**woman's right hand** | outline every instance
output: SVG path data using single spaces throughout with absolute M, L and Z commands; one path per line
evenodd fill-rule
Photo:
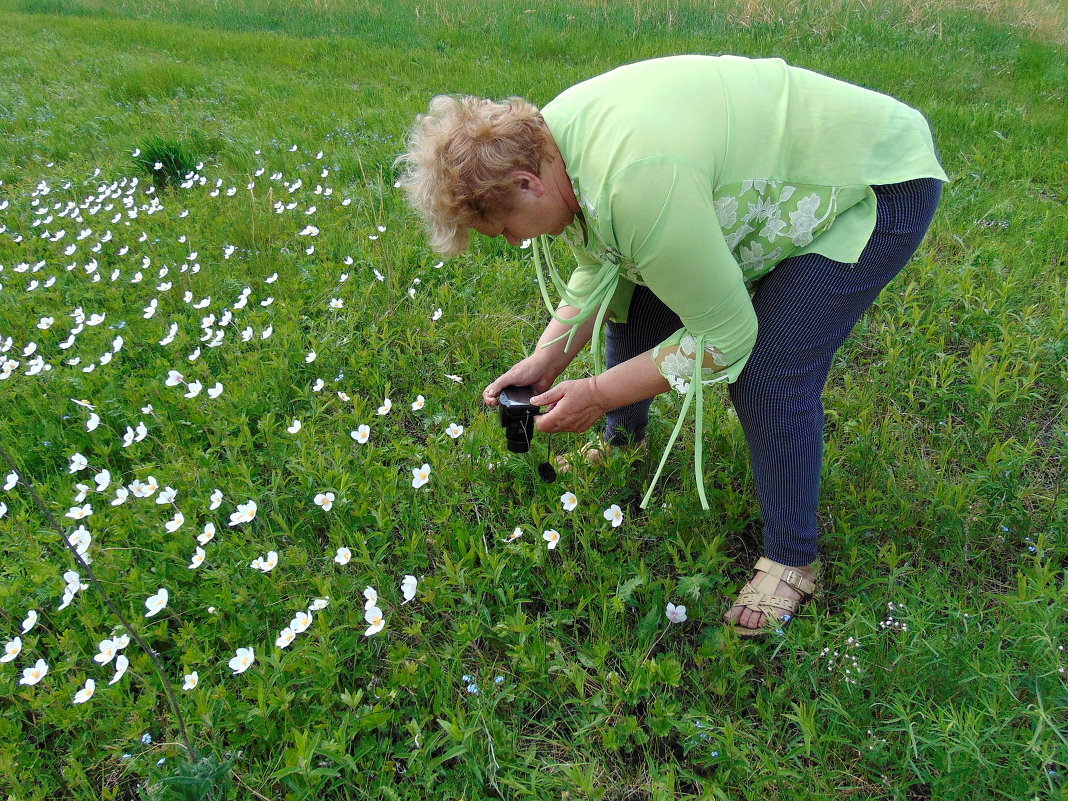
M 487 386 L 483 392 L 483 401 L 490 406 L 498 406 L 498 398 L 502 390 L 510 386 L 531 386 L 535 394 L 539 394 L 550 388 L 559 374 L 544 363 L 544 359 L 539 359 L 534 356 L 530 356 L 517 363 Z

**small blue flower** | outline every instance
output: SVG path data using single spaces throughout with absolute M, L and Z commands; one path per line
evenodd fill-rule
M 712 751 L 711 754 L 713 758 L 715 758 L 719 756 L 719 752 L 717 751 Z
M 126 759 L 130 759 L 133 755 L 129 753 L 124 753 L 121 758 L 125 760 Z
M 162 757 L 157 763 L 156 762 L 157 766 L 162 766 L 166 760 L 166 757 Z
M 471 694 L 478 694 L 478 686 L 474 683 L 472 683 L 467 686 L 467 691 Z
M 473 677 L 469 674 L 464 674 L 462 677 L 462 681 L 465 683 L 470 683 L 473 679 Z
M 780 637 L 782 637 L 786 634 L 782 628 L 778 628 L 775 630 L 775 634 Z
M 498 675 L 494 680 L 496 684 L 500 684 L 504 682 L 504 677 L 500 675 Z
M 147 745 L 152 743 L 153 739 L 150 733 L 146 732 L 146 733 L 142 735 L 141 740 L 142 743 Z
M 781 618 L 782 622 L 786 623 L 792 620 L 792 615 L 788 614 L 784 614 Z

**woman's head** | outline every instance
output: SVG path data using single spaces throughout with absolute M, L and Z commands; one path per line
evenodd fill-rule
M 520 170 L 540 176 L 542 168 L 552 157 L 552 139 L 537 108 L 521 98 L 514 97 L 498 102 L 470 96 L 441 96 L 431 100 L 429 113 L 419 115 L 410 136 L 408 152 L 398 158 L 397 163 L 406 167 L 399 184 L 407 193 L 411 204 L 424 220 L 432 247 L 443 254 L 456 255 L 469 245 L 470 230 L 480 223 L 488 212 L 508 212 L 516 189 L 513 173 Z

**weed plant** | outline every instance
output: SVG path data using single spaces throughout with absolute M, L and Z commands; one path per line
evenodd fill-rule
M 1065 565 L 1068 335 L 1064 16 L 1056 6 L 1002 2 L 985 14 L 963 4 L 647 2 L 437 3 L 0 0 L 0 443 L 16 465 L 0 469 L 0 789 L 12 799 L 258 798 L 1062 799 L 1068 762 Z M 795 621 L 763 642 L 740 642 L 719 620 L 760 551 L 760 526 L 744 438 L 725 393 L 707 393 L 708 512 L 701 512 L 690 470 L 693 442 L 680 442 L 648 510 L 636 508 L 652 465 L 627 455 L 546 485 L 536 475 L 545 437 L 528 457 L 507 453 L 496 418 L 480 406 L 480 389 L 531 347 L 545 320 L 527 251 L 479 238 L 470 253 L 444 262 L 431 252 L 393 183 L 407 125 L 438 91 L 524 96 L 542 104 L 573 83 L 630 60 L 682 52 L 771 55 L 900 97 L 928 114 L 952 180 L 923 249 L 863 319 L 838 356 L 827 391 L 821 590 Z M 122 612 L 160 656 L 200 758 L 190 764 L 164 689 L 105 603 L 28 494 L 33 485 Z M 651 451 L 665 442 L 678 402 L 664 395 L 654 405 Z M 586 437 L 556 436 L 553 452 L 576 449 Z M 670 622 L 666 604 L 686 606 L 685 621 Z

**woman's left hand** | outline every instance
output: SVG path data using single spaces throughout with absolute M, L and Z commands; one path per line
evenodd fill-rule
M 555 432 L 581 433 L 592 427 L 607 411 L 595 399 L 591 379 L 580 379 L 560 382 L 546 391 L 531 398 L 531 402 L 539 406 L 547 406 L 547 411 L 535 418 L 535 427 L 538 431 L 550 433 Z

